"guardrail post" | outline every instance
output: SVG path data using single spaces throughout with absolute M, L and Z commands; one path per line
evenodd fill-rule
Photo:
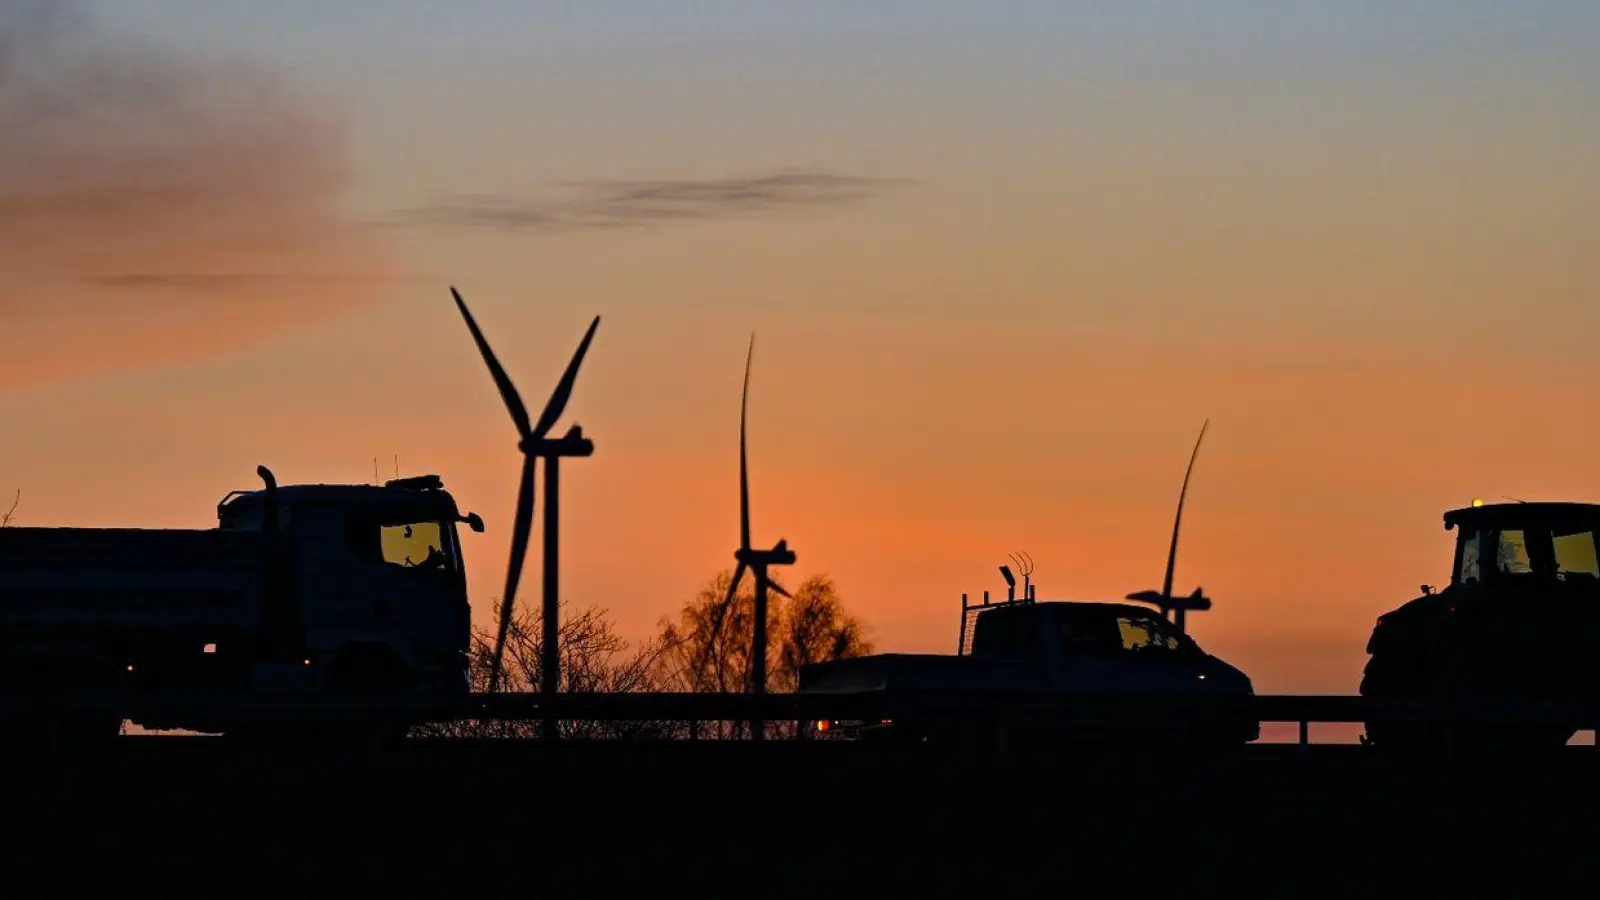
M 1301 719 L 1298 723 L 1298 727 L 1299 745 L 1303 751 L 1309 752 L 1309 720 L 1305 719 Z

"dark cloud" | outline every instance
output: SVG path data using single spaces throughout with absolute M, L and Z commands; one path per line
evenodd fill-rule
M 376 234 L 344 220 L 337 209 L 349 173 L 339 117 L 296 92 L 280 72 L 233 56 L 169 48 L 105 32 L 90 18 L 88 4 L 74 0 L 0 0 L 0 272 L 0 321 L 13 333 L 50 324 L 51 341 L 69 332 L 53 326 L 67 320 L 88 329 L 92 317 L 114 313 L 119 326 L 139 333 L 141 361 L 216 352 L 244 334 L 278 333 L 322 321 L 378 298 L 376 287 L 395 272 Z M 18 380 L 20 351 L 8 350 L 8 384 Z M 98 367 L 117 367 L 112 346 Z M 199 290 L 213 292 L 206 303 L 195 301 Z
M 843 207 L 868 201 L 893 188 L 912 184 L 908 180 L 854 176 L 812 171 L 786 171 L 767 174 L 698 180 L 690 179 L 570 182 L 563 197 L 517 198 L 468 194 L 397 212 L 391 219 L 393 223 L 483 228 L 507 231 L 540 231 L 619 228 L 658 225 L 676 221 L 726 218 L 773 211 Z

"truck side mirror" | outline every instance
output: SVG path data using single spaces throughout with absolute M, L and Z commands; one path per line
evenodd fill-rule
M 482 518 L 476 512 L 471 512 L 461 517 L 461 521 L 465 522 L 474 533 L 483 533 L 486 529 Z

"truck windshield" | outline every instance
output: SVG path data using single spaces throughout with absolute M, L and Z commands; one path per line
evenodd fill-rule
M 444 526 L 437 522 L 417 522 L 379 525 L 379 543 L 383 562 L 408 568 L 433 569 L 453 569 L 454 567 Z

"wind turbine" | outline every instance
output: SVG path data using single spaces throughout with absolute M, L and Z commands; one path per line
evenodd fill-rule
M 594 447 L 576 424 L 560 438 L 550 438 L 547 434 L 562 414 L 570 398 L 579 369 L 601 319 L 595 316 L 536 424 L 531 422 L 527 410 L 507 373 L 497 359 L 458 291 L 452 286 L 451 293 L 498 388 L 519 435 L 519 448 L 524 456 L 505 591 L 502 598 L 496 641 L 491 662 L 489 692 L 499 689 L 504 649 L 516 594 L 531 532 L 535 499 L 535 472 L 537 460 L 544 460 L 545 502 L 541 685 L 547 711 L 556 695 L 560 672 L 558 591 L 559 553 L 559 460 L 592 456 Z M 548 715 L 544 719 L 544 737 L 555 737 L 555 720 Z
M 1180 492 L 1162 588 L 1159 592 L 1145 591 L 1127 595 L 1126 599 L 1156 605 L 1165 619 L 1171 610 L 1175 615 L 1174 621 L 1180 633 L 1185 630 L 1185 614 L 1187 610 L 1202 611 L 1211 609 L 1211 599 L 1203 595 L 1203 589 L 1198 588 L 1188 597 L 1172 597 L 1172 588 L 1179 533 L 1188 486 L 1199 450 L 1209 424 L 1206 420 L 1197 439 L 1188 464 Z
M 751 534 L 746 432 L 749 382 L 753 356 L 754 334 L 752 335 L 747 356 L 741 404 L 740 440 L 740 546 L 735 555 L 737 563 L 722 610 L 730 609 L 744 573 L 748 569 L 755 579 L 754 614 L 749 691 L 758 695 L 766 693 L 767 622 L 767 592 L 769 588 L 783 596 L 792 598 L 788 591 L 770 579 L 767 567 L 793 565 L 797 557 L 782 538 L 771 549 L 755 549 L 751 547 Z M 750 722 L 753 740 L 761 740 L 765 722 L 757 717 Z M 722 619 L 720 614 L 713 628 L 713 641 L 720 630 Z

